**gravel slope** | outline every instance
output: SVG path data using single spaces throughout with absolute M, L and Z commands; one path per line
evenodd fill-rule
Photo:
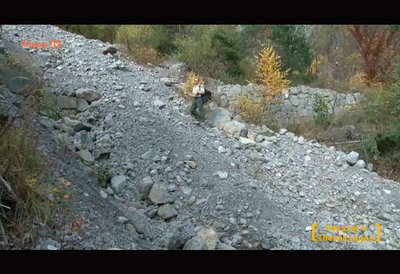
M 268 138 L 264 147 L 257 143 L 246 147 L 238 139 L 227 136 L 221 131 L 193 123 L 183 104 L 175 94 L 174 89 L 160 80 L 169 76 L 168 68 L 156 67 L 145 68 L 125 60 L 118 55 L 105 55 L 101 52 L 107 48 L 107 44 L 63 31 L 53 26 L 29 25 L 12 26 L 7 25 L 3 27 L 3 42 L 9 51 L 31 56 L 37 65 L 46 68 L 45 80 L 53 93 L 70 95 L 80 88 L 93 88 L 103 97 L 84 111 L 73 117 L 82 121 L 93 121 L 94 127 L 89 131 L 96 147 L 108 148 L 110 155 L 109 160 L 101 160 L 112 176 L 124 175 L 126 182 L 119 195 L 109 194 L 97 184 L 93 170 L 79 160 L 73 152 L 63 153 L 58 145 L 61 139 L 73 140 L 74 136 L 54 129 L 55 122 L 40 116 L 36 120 L 42 147 L 53 159 L 50 180 L 63 177 L 73 182 L 74 192 L 73 214 L 61 216 L 55 230 L 43 230 L 35 249 L 46 249 L 49 245 L 61 249 L 105 249 L 115 247 L 124 249 L 193 249 L 204 242 L 208 249 L 361 249 L 400 249 L 400 183 L 379 177 L 376 173 L 348 164 L 344 153 L 283 131 Z M 317 223 L 316 234 L 326 234 L 325 225 L 365 225 L 365 231 L 356 235 L 376 235 L 376 223 L 380 224 L 380 242 L 343 242 L 312 241 L 312 223 Z M 20 40 L 40 41 L 61 40 L 61 48 L 55 52 L 63 57 L 56 61 L 48 49 L 21 49 Z M 78 216 L 86 218 L 82 230 L 72 231 L 70 224 Z M 151 177 L 151 198 L 142 188 L 145 177 Z M 154 204 L 155 196 L 165 201 Z M 221 146 L 231 152 L 224 153 Z M 356 232 L 344 232 L 350 236 Z M 145 192 L 146 200 L 140 199 Z

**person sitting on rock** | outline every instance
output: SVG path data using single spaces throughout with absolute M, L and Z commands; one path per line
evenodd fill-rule
M 191 93 L 185 92 L 185 94 L 195 98 L 191 106 L 190 110 L 190 114 L 194 116 L 197 120 L 204 121 L 205 119 L 205 115 L 204 104 L 203 100 L 202 95 L 205 94 L 205 90 L 204 86 L 201 82 L 199 77 L 195 78 L 194 86 Z M 196 109 L 198 110 L 198 114 L 196 113 Z

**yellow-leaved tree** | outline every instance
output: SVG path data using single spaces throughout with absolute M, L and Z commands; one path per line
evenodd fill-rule
M 292 82 L 286 78 L 290 69 L 283 71 L 281 68 L 281 64 L 280 57 L 275 51 L 272 46 L 267 46 L 263 48 L 258 56 L 256 56 L 257 64 L 255 73 L 257 78 L 261 83 L 262 98 L 264 98 L 264 102 L 269 103 L 276 102 L 276 98 L 281 94 L 281 90 L 289 88 Z
M 266 117 L 268 112 L 267 104 L 277 102 L 277 97 L 281 94 L 281 90 L 289 88 L 291 83 L 290 80 L 286 79 L 289 70 L 283 71 L 281 69 L 280 57 L 274 50 L 272 46 L 267 46 L 262 49 L 260 53 L 256 58 L 257 64 L 255 72 L 257 79 L 260 83 L 256 89 L 248 89 L 240 93 L 236 98 L 235 107 L 239 110 L 239 114 L 247 121 L 257 124 L 261 124 Z

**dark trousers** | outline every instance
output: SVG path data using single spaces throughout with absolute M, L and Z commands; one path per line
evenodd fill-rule
M 190 114 L 194 116 L 195 116 L 196 119 L 203 120 L 205 119 L 205 115 L 204 106 L 203 100 L 201 96 L 197 97 L 195 97 L 195 99 L 192 104 L 190 110 Z M 198 110 L 198 114 L 196 113 L 196 109 Z

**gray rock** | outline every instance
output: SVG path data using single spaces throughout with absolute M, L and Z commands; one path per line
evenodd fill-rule
M 227 108 L 229 107 L 229 103 L 228 99 L 225 95 L 221 95 L 223 96 L 220 96 L 220 106 L 223 108 Z
M 261 147 L 265 149 L 271 148 L 270 147 L 274 144 L 271 142 L 266 140 L 264 141 L 259 144 L 260 146 Z
M 62 109 L 76 109 L 77 107 L 77 100 L 75 97 L 71 97 L 63 95 L 58 95 L 57 98 L 57 107 L 61 108 Z
M 168 195 L 167 187 L 163 184 L 159 183 L 155 183 L 151 188 L 150 192 L 149 193 L 149 199 L 155 204 L 163 204 L 167 203 L 171 201 L 171 198 L 169 194 Z
M 164 238 L 164 245 L 167 249 L 172 250 L 174 250 L 182 248 L 188 240 L 196 236 L 196 233 L 193 224 L 189 221 L 188 220 L 183 222 L 179 221 L 180 222 L 176 221 L 171 222 L 171 224 L 169 228 L 168 228 Z
M 355 167 L 361 168 L 365 168 L 366 164 L 364 160 L 358 160 L 355 165 Z
M 201 227 L 197 234 L 202 240 L 204 240 L 208 250 L 215 250 L 217 242 L 219 241 L 218 235 L 214 230 L 213 228 L 207 228 L 203 227 L 202 229 Z
M 126 217 L 122 216 L 118 216 L 117 221 L 122 224 L 124 224 L 128 222 L 128 219 Z
M 88 149 L 89 151 L 93 150 L 94 145 L 93 142 L 92 138 L 88 132 L 84 130 L 78 131 L 75 135 L 73 144 L 79 149 L 81 150 Z
M 81 150 L 78 152 L 78 156 L 83 160 L 89 162 L 94 162 L 94 158 L 91 153 L 88 150 L 84 149 L 86 150 Z
M 185 156 L 185 160 L 188 161 L 194 161 L 195 160 L 193 155 L 188 155 L 190 154 L 186 155 Z
M 255 138 L 255 142 L 259 143 L 263 142 L 266 138 L 266 136 L 261 134 L 258 134 Z
M 207 246 L 204 240 L 199 237 L 200 236 L 196 236 L 187 241 L 183 248 L 183 250 L 207 250 Z
M 139 157 L 143 159 L 145 160 L 149 160 L 151 156 L 152 152 L 150 151 L 148 151 L 146 152 Z
M 218 241 L 215 247 L 215 250 L 235 250 L 237 249 L 229 245 L 223 243 L 219 241 Z
M 248 129 L 246 128 L 242 128 L 240 131 L 239 136 L 242 137 L 247 138 L 248 134 Z
M 109 46 L 108 48 L 103 51 L 103 54 L 107 54 L 110 53 L 111 55 L 115 55 L 113 54 L 117 53 L 117 48 L 113 46 Z
M 221 108 L 218 108 L 210 110 L 208 121 L 209 122 L 207 122 L 210 127 L 217 127 L 221 126 L 225 124 L 231 120 L 229 111 L 225 109 Z
M 78 131 L 85 130 L 90 131 L 93 127 L 93 125 L 89 123 L 78 121 L 80 120 L 75 120 L 68 117 L 64 117 L 63 120 L 64 124 L 68 127 L 72 128 L 74 131 Z
M 347 155 L 345 159 L 348 164 L 352 166 L 356 164 L 358 160 L 359 154 L 359 153 L 353 151 L 351 152 Z
M 87 101 L 91 102 L 97 100 L 101 98 L 101 95 L 96 92 L 95 90 L 88 88 L 79 88 L 76 92 L 76 97 L 79 98 L 85 99 Z
M 86 111 L 89 107 L 89 105 L 85 99 L 80 98 L 78 99 L 77 100 L 77 109 L 81 112 L 82 112 Z
M 247 137 L 248 131 L 246 124 L 235 120 L 232 120 L 227 122 L 221 126 L 223 131 L 224 131 L 226 135 L 236 137 Z
M 177 216 L 178 213 L 177 212 L 173 205 L 169 204 L 165 204 L 161 206 L 160 206 L 157 212 L 157 215 L 161 217 L 166 220 L 173 218 L 173 217 Z
M 213 176 L 218 178 L 222 180 L 226 179 L 228 178 L 228 174 L 227 172 L 217 171 L 213 173 Z
M 155 107 L 159 109 L 161 109 L 165 107 L 166 105 L 165 103 L 158 99 L 157 99 L 153 101 L 154 108 Z
M 105 148 L 97 147 L 94 151 L 94 156 L 96 160 L 100 160 L 109 159 L 111 153 L 109 149 Z
M 115 194 L 119 194 L 125 185 L 126 183 L 126 177 L 123 175 L 116 175 L 118 176 L 114 176 L 111 180 L 111 187 L 113 190 Z
M 45 89 L 43 94 L 43 98 L 45 102 L 53 106 L 56 106 L 57 104 L 57 95 L 53 92 L 49 90 Z
M 138 186 L 138 190 L 141 195 L 141 199 L 147 199 L 149 195 L 151 189 L 154 183 L 151 177 L 149 176 L 147 176 L 140 181 Z
M 256 161 L 267 162 L 267 159 L 261 154 L 255 151 L 253 151 L 249 153 L 248 158 L 251 160 Z
M 174 79 L 170 78 L 160 78 L 160 82 L 169 87 L 171 87 L 174 83 L 175 85 L 175 83 Z

